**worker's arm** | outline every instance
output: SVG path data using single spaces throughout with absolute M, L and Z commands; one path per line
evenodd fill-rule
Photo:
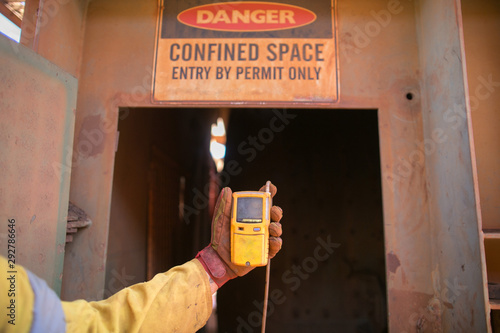
M 157 274 L 152 280 L 126 288 L 105 300 L 96 302 L 88 302 L 81 300 L 70 302 L 62 302 L 64 311 L 66 316 L 67 332 L 195 332 L 206 324 L 212 310 L 212 300 L 209 279 L 204 269 L 198 260 L 195 259 L 180 266 L 175 267 L 164 273 Z
M 157 274 L 152 280 L 126 288 L 105 300 L 94 302 L 79 300 L 71 302 L 61 302 L 44 281 L 20 266 L 16 266 L 16 307 L 15 322 L 11 325 L 6 319 L 0 323 L 0 332 L 151 332 L 194 332 L 205 325 L 212 310 L 212 294 L 228 280 L 248 273 L 252 268 L 233 265 L 230 260 L 230 210 L 232 197 L 230 188 L 226 188 L 221 191 L 212 223 L 212 236 L 211 243 L 197 255 L 197 259 L 193 259 L 183 265 L 175 267 L 164 273 Z M 274 205 L 271 209 L 271 218 L 269 246 L 269 258 L 274 257 L 281 247 L 281 226 L 279 222 L 282 216 L 282 210 Z M 10 282 L 6 279 L 0 279 L 0 294 L 8 294 Z M 7 260 L 1 256 L 0 262 L 4 271 L 9 272 Z M 10 301 L 2 297 L 1 307 L 6 309 Z M 276 195 L 276 188 L 272 184 L 271 191 L 272 195 Z
M 232 192 L 230 188 L 224 188 L 218 198 L 212 223 L 212 236 L 211 243 L 197 255 L 197 258 L 181 266 L 176 267 L 165 273 L 158 274 L 148 282 L 134 285 L 121 291 L 107 299 L 102 301 L 89 303 L 82 300 L 71 302 L 63 302 L 63 307 L 65 312 L 68 332 L 179 332 L 195 332 L 200 328 L 204 326 L 212 311 L 212 300 L 211 295 L 228 280 L 247 273 L 254 268 L 233 265 L 230 260 L 230 215 Z M 274 257 L 281 247 L 281 226 L 279 222 L 282 216 L 282 210 L 274 205 L 271 209 L 271 215 L 269 257 Z M 271 184 L 271 192 L 273 197 L 277 191 L 275 186 Z
M 48 287 L 46 282 L 27 270 L 13 262 L 9 261 L 0 255 L 0 264 L 1 270 L 7 276 L 0 279 L 0 307 L 2 310 L 2 317 L 0 321 L 0 332 L 10 333 L 11 332 L 21 333 L 36 332 L 42 332 L 65 333 L 65 327 L 64 315 L 60 300 L 53 290 Z
M 7 278 L 0 279 L 0 304 L 5 316 L 0 321 L 0 332 L 10 333 L 47 332 L 55 333 L 74 332 L 194 332 L 205 325 L 212 310 L 212 294 L 208 275 L 198 260 L 194 259 L 180 266 L 175 267 L 164 273 L 157 274 L 152 280 L 126 288 L 105 300 L 96 302 L 89 302 L 82 300 L 70 302 L 62 302 L 43 280 L 19 265 L 15 265 L 15 270 L 10 269 L 6 259 L 0 255 L 0 265 L 3 271 L 8 273 Z
M 195 332 L 206 324 L 212 310 L 212 294 L 228 280 L 248 273 L 253 267 L 236 266 L 230 262 L 230 213 L 232 194 L 231 188 L 224 188 L 218 198 L 212 223 L 212 236 L 211 243 L 197 255 L 197 258 L 181 266 L 176 267 L 165 273 L 158 274 L 148 282 L 134 285 L 121 291 L 105 300 L 97 302 L 76 301 L 63 303 L 68 332 Z M 281 224 L 282 210 L 274 205 L 271 210 L 269 257 L 273 258 L 281 248 Z M 275 196 L 277 189 L 271 183 L 271 195 Z

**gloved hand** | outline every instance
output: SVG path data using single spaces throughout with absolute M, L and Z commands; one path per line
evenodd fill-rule
M 229 280 L 244 275 L 256 267 L 238 266 L 231 262 L 230 232 L 232 199 L 232 190 L 228 187 L 222 189 L 216 204 L 214 215 L 212 221 L 212 227 L 211 242 L 208 246 L 198 253 L 196 257 L 219 288 Z M 273 258 L 282 247 L 282 240 L 280 237 L 282 233 L 282 228 L 279 222 L 283 215 L 282 209 L 277 206 L 272 206 L 271 211 L 271 222 L 269 226 L 269 259 Z M 274 197 L 277 192 L 277 187 L 272 184 L 270 186 L 271 197 Z M 259 191 L 265 191 L 265 185 Z

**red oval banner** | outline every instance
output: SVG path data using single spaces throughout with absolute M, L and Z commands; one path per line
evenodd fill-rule
M 315 21 L 317 16 L 314 12 L 301 7 L 278 3 L 264 2 L 226 2 L 199 6 L 188 9 L 180 13 L 177 17 L 178 21 L 186 25 L 202 29 L 222 31 L 236 31 L 240 32 L 247 31 L 267 31 L 288 29 L 295 28 L 309 24 Z

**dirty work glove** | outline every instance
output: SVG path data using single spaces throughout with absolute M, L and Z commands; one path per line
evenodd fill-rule
M 240 266 L 236 265 L 231 262 L 230 233 L 232 198 L 232 190 L 228 187 L 222 189 L 217 202 L 212 222 L 212 227 L 211 242 L 208 246 L 198 253 L 196 257 L 219 288 L 229 280 L 239 276 L 243 276 L 255 267 Z M 277 206 L 272 206 L 271 211 L 271 222 L 269 226 L 269 259 L 273 258 L 281 248 L 282 244 L 282 240 L 280 237 L 282 233 L 282 228 L 279 222 L 283 215 L 282 209 Z M 277 187 L 272 184 L 270 186 L 271 197 L 274 197 L 277 192 Z M 265 185 L 259 191 L 265 192 Z

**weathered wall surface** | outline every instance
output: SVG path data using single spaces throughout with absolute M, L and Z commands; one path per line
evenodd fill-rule
M 30 48 L 48 60 L 52 62 L 70 74 L 78 78 L 79 74 L 83 43 L 83 38 L 88 0 L 47 0 L 43 1 L 37 0 L 27 0 L 26 4 L 24 17 L 22 23 L 22 33 L 20 43 Z
M 62 296 L 67 299 L 83 298 L 90 299 L 98 299 L 104 290 L 105 265 L 108 235 L 110 205 L 118 113 L 118 106 L 148 105 L 155 34 L 157 5 L 155 1 L 102 1 L 89 3 L 86 26 L 80 78 L 79 82 L 80 88 L 78 99 L 73 166 L 71 200 L 80 205 L 92 218 L 94 223 L 92 228 L 82 231 L 66 249 L 65 275 Z
M 64 166 L 71 159 L 77 88 L 77 80 L 73 77 L 31 50 L 2 35 L 0 39 L 0 126 L 0 218 L 2 222 L 0 233 L 1 254 L 11 260 L 14 265 L 9 268 L 15 272 L 15 264 L 24 266 L 47 281 L 48 285 L 58 293 L 61 289 L 70 179 L 69 169 Z
M 481 258 L 481 246 L 479 242 L 478 219 L 475 193 L 477 189 L 474 177 L 471 150 L 470 114 L 467 107 L 463 44 L 461 38 L 460 3 L 453 1 L 436 2 L 432 1 L 422 1 L 419 5 L 419 48 L 422 70 L 422 89 L 424 136 L 429 144 L 433 143 L 435 147 L 434 151 L 429 151 L 425 154 L 429 209 L 431 226 L 430 240 L 432 255 L 432 279 L 433 297 L 429 301 L 430 314 L 436 319 L 429 324 L 431 328 L 447 331 L 459 331 L 466 330 L 483 331 L 487 330 Z
M 19 219 L 19 234 L 22 239 L 19 244 L 19 262 L 44 278 L 57 293 L 61 291 L 70 172 L 76 98 L 78 83 L 76 79 L 79 69 L 87 1 L 50 0 L 46 1 L 28 0 L 26 4 L 26 10 L 22 25 L 21 45 L 10 41 L 4 44 L 4 51 L 9 51 L 11 59 L 5 58 L 2 62 L 2 83 L 6 85 L 2 91 L 3 128 L 2 132 L 6 137 L 5 144 L 9 145 L 10 139 L 15 138 L 16 144 L 2 150 L 3 156 L 17 163 L 20 174 L 16 175 L 11 172 L 14 168 L 1 173 L 10 185 L 1 186 L 4 191 L 14 198 L 19 191 L 24 192 L 23 199 L 16 199 L 17 203 L 8 200 L 4 201 L 3 214 L 24 214 Z M 20 138 L 24 142 L 21 147 L 16 147 Z M 25 214 L 31 213 L 29 219 Z M 30 164 L 33 170 L 28 169 Z

